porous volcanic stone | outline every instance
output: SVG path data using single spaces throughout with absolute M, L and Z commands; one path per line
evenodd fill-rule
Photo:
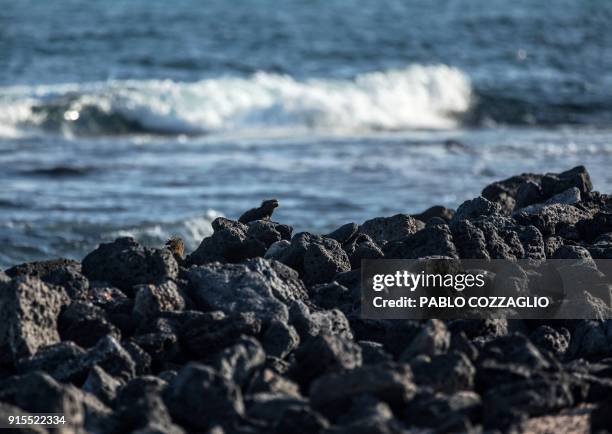
M 378 217 L 364 222 L 359 228 L 359 232 L 367 235 L 380 246 L 387 242 L 396 240 L 414 234 L 424 226 L 422 222 L 406 214 L 399 214 L 389 217 Z
M 131 237 L 119 238 L 111 243 L 104 243 L 84 258 L 82 264 L 83 274 L 91 280 L 105 281 L 123 290 L 130 291 L 132 286 L 140 284 L 157 283 L 164 280 L 177 278 L 178 272 L 178 265 L 172 253 L 166 249 L 155 249 L 142 246 Z
M 203 310 L 222 310 L 229 314 L 234 314 L 242 312 L 255 312 L 257 316 L 265 320 L 277 319 L 286 322 L 288 318 L 287 303 L 306 298 L 306 293 L 304 287 L 296 272 L 275 261 L 269 261 L 262 258 L 257 258 L 238 264 L 220 264 L 216 263 L 192 268 L 187 274 L 191 287 L 191 297 L 198 307 Z
M 297 271 L 306 284 L 316 284 L 330 281 L 338 273 L 350 270 L 350 262 L 346 253 L 342 248 L 339 242 L 333 239 L 305 233 L 300 233 L 295 235 L 291 241 L 290 246 L 283 250 L 279 258 L 280 262 L 285 264 Z
M 220 217 L 212 222 L 213 233 L 210 237 L 204 238 L 198 248 L 186 258 L 186 265 L 200 265 L 215 262 L 226 262 L 235 263 L 250 258 L 261 256 L 265 254 L 267 247 L 265 243 L 257 239 L 249 234 L 249 226 L 239 222 Z M 265 238 L 264 233 L 259 233 L 260 237 Z M 254 231 L 258 232 L 260 228 L 255 228 Z
M 210 367 L 202 364 L 191 362 L 184 366 L 179 372 L 177 376 L 169 385 L 164 397 L 166 403 L 174 420 L 195 430 L 205 430 L 217 424 L 226 425 L 242 417 L 245 411 L 242 395 L 239 387 L 234 383 L 216 372 Z
M 41 347 L 59 342 L 60 338 L 57 328 L 57 319 L 61 309 L 68 301 L 68 296 L 62 288 L 51 287 L 34 277 L 24 276 L 18 277 L 7 283 L 0 283 L 0 348 L 6 348 L 13 359 L 31 356 Z
M 167 281 L 157 285 L 150 284 L 146 285 L 141 285 L 135 288 L 136 294 L 133 313 L 136 320 L 146 323 L 153 321 L 162 311 L 179 311 L 184 309 L 186 305 L 185 301 L 176 284 L 172 281 Z
M 385 402 L 395 409 L 400 409 L 414 396 L 416 389 L 410 367 L 406 364 L 386 363 L 358 368 L 347 372 L 333 373 L 323 375 L 313 382 L 310 388 L 310 399 L 312 406 L 328 416 L 333 416 L 341 413 L 350 402 L 351 398 L 357 395 L 364 394 L 372 395 Z

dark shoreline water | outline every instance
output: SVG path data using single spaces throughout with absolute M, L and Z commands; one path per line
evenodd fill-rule
M 65 256 L 79 259 L 101 241 L 108 241 L 119 235 L 133 235 L 146 244 L 161 245 L 170 235 L 181 235 L 192 250 L 210 230 L 210 221 L 219 214 L 235 218 L 244 210 L 269 197 L 280 199 L 279 216 L 298 230 L 329 231 L 340 223 L 352 221 L 360 223 L 369 218 L 401 212 L 417 213 L 434 204 L 454 207 L 479 193 L 483 184 L 518 173 L 557 171 L 583 163 L 590 170 L 596 190 L 608 191 L 612 186 L 609 170 L 612 157 L 612 145 L 605 130 L 492 129 L 455 131 L 375 134 L 368 137 L 308 136 L 270 139 L 230 138 L 196 138 L 169 144 L 166 138 L 142 142 L 135 139 L 56 140 L 24 141 L 28 146 L 0 156 L 5 169 L 0 181 L 5 186 L 0 193 L 0 238 L 3 242 L 0 263 L 4 267 L 28 260 Z M 52 146 L 54 159 L 43 150 Z M 119 145 L 122 153 L 112 153 Z M 458 142 L 446 142 L 450 136 Z

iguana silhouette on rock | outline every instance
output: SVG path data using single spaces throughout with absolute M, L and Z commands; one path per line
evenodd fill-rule
M 277 199 L 263 200 L 260 207 L 251 209 L 242 214 L 239 219 L 239 222 L 246 224 L 252 221 L 259 220 L 270 220 L 275 208 L 279 206 L 279 203 Z

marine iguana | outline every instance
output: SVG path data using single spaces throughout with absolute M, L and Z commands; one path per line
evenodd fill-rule
M 277 199 L 272 199 L 268 200 L 264 200 L 259 208 L 254 208 L 247 211 L 241 215 L 238 221 L 245 224 L 255 220 L 270 220 L 275 208 L 279 206 L 279 203 Z
M 179 263 L 183 260 L 184 256 L 184 252 L 185 248 L 183 239 L 177 236 L 173 236 L 167 240 L 164 247 L 171 251 L 175 258 Z

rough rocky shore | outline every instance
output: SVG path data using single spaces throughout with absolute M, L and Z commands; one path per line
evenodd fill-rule
M 293 234 L 292 227 L 270 220 L 275 205 L 245 213 L 239 220 L 219 218 L 213 222 L 214 233 L 185 257 L 179 239 L 159 248 L 144 247 L 130 237 L 103 244 L 80 261 L 62 259 L 18 265 L 0 273 L 0 417 L 38 413 L 63 413 L 67 422 L 59 431 L 106 433 L 373 433 L 436 432 L 604 432 L 612 426 L 612 321 L 460 320 L 447 321 L 367 320 L 360 318 L 359 266 L 364 258 L 419 258 L 435 255 L 464 258 L 546 259 L 612 259 L 612 197 L 594 191 L 586 169 L 581 166 L 559 174 L 522 174 L 487 186 L 478 197 L 453 210 L 435 206 L 418 215 L 401 214 L 343 225 L 328 235 Z M 45 432 L 43 427 L 30 427 L 28 432 Z

